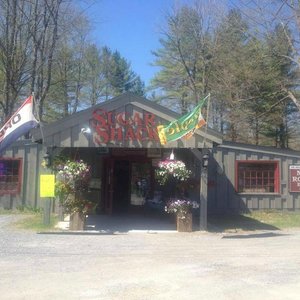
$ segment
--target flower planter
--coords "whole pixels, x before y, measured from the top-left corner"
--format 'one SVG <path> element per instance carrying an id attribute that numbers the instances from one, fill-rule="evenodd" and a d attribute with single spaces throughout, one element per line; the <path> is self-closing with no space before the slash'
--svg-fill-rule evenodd
<path id="1" fill-rule="evenodd" d="M 86 215 L 83 213 L 79 212 L 75 212 L 70 215 L 70 217 L 69 230 L 76 231 L 83 231 L 85 227 L 85 223 Z"/>
<path id="2" fill-rule="evenodd" d="M 188 214 L 177 214 L 177 231 L 180 232 L 192 232 L 192 214 L 190 213 L 186 213 Z"/>

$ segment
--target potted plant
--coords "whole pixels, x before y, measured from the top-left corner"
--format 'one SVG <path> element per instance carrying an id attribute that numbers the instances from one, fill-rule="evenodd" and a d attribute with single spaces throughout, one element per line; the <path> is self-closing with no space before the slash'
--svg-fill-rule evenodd
<path id="1" fill-rule="evenodd" d="M 177 231 L 182 232 L 191 232 L 192 230 L 192 209 L 194 209 L 199 208 L 199 204 L 195 201 L 188 200 L 184 199 L 170 199 L 167 203 L 165 207 L 165 211 L 168 213 L 172 213 L 176 214 L 177 227 Z"/>
<path id="2" fill-rule="evenodd" d="M 197 202 L 188 200 L 184 198 L 184 191 L 181 187 L 181 184 L 189 179 L 191 172 L 186 166 L 184 162 L 180 160 L 168 159 L 158 163 L 158 167 L 156 170 L 156 178 L 159 184 L 163 186 L 167 184 L 173 184 L 172 191 L 177 194 L 175 198 L 171 197 L 169 201 L 167 201 L 165 208 L 165 212 L 176 214 L 177 222 L 177 230 L 179 231 L 192 232 L 192 209 L 197 207 Z"/>
<path id="3" fill-rule="evenodd" d="M 88 200 L 85 194 L 87 191 L 90 178 L 90 167 L 83 160 L 57 159 L 54 163 L 53 168 L 56 174 L 56 194 L 59 198 L 60 203 L 63 208 L 65 212 L 70 214 L 70 223 L 69 230 L 83 230 L 84 228 L 86 214 L 93 204 Z"/>

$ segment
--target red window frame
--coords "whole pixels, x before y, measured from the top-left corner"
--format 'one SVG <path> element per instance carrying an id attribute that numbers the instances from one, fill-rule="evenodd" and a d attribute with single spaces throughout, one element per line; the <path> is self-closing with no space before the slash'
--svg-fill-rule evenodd
<path id="1" fill-rule="evenodd" d="M 17 172 L 11 175 L 2 174 L 4 175 L 0 174 L 0 178 L 1 177 L 9 177 L 2 180 L 0 179 L 0 196 L 3 195 L 15 195 L 20 193 L 22 181 L 22 158 L 0 158 L 0 165 L 3 161 L 4 163 L 9 161 L 11 162 L 13 161 L 18 162 L 18 168 Z M 15 184 L 8 184 L 12 182 L 15 182 Z M 8 180 L 10 176 L 11 176 L 10 180 Z M 15 178 L 12 177 L 13 175 Z"/>
<path id="2" fill-rule="evenodd" d="M 280 188 L 279 165 L 279 161 L 269 160 L 237 160 L 235 164 L 235 189 L 237 193 L 243 193 L 260 194 L 271 193 L 273 194 L 280 193 Z M 256 166 L 256 168 L 250 169 L 244 171 L 243 178 L 241 178 L 241 171 L 240 169 L 241 165 L 247 166 Z M 257 167 L 259 165 L 264 165 L 268 166 L 273 165 L 274 167 L 274 171 L 266 167 L 264 171 L 263 167 L 260 171 Z M 266 191 L 272 187 L 274 187 L 274 191 Z M 241 181 L 243 182 L 242 184 L 243 190 L 241 190 Z M 251 191 L 252 187 L 251 187 L 253 183 L 253 191 Z M 273 177 L 271 176 L 273 172 Z M 249 189 L 249 191 L 246 190 Z"/>

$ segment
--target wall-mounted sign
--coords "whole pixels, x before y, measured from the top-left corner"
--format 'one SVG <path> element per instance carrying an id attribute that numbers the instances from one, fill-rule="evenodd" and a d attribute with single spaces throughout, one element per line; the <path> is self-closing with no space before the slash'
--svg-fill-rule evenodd
<path id="1" fill-rule="evenodd" d="M 157 131 L 157 126 L 156 117 L 154 114 L 146 112 L 145 113 L 133 112 L 132 114 L 125 112 L 108 112 L 103 109 L 96 109 L 93 113 L 90 122 L 90 127 L 94 130 L 93 139 L 95 144 L 100 146 L 109 143 L 128 141 L 154 141 L 159 142 L 159 139 Z"/>
<path id="2" fill-rule="evenodd" d="M 289 165 L 289 191 L 292 192 L 300 192 L 300 165 Z"/>
<path id="3" fill-rule="evenodd" d="M 40 197 L 55 197 L 55 175 L 40 175 Z"/>

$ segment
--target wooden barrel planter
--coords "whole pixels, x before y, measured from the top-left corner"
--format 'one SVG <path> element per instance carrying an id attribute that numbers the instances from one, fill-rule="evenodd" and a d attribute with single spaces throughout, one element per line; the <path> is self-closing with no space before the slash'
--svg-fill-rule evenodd
<path id="1" fill-rule="evenodd" d="M 187 213 L 187 214 L 180 215 L 182 214 L 177 214 L 177 231 L 180 232 L 192 232 L 192 223 L 193 225 L 192 218 L 192 213 Z"/>
<path id="2" fill-rule="evenodd" d="M 86 216 L 84 213 L 80 212 L 75 212 L 70 215 L 69 230 L 76 231 L 83 231 L 85 227 L 85 224 Z"/>

